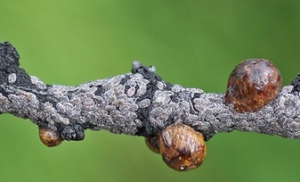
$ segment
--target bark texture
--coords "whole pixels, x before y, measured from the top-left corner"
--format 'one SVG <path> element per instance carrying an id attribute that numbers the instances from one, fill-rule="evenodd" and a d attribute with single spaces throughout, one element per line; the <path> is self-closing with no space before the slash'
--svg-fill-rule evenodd
<path id="1" fill-rule="evenodd" d="M 63 139 L 70 140 L 84 140 L 84 130 L 88 129 L 95 130 L 107 130 L 113 133 L 152 137 L 172 123 L 182 123 L 190 126 L 204 135 L 207 141 L 215 134 L 222 132 L 230 132 L 235 130 L 262 133 L 270 135 L 277 135 L 288 138 L 300 138 L 300 102 L 297 88 L 291 85 L 284 87 L 277 98 L 257 112 L 235 113 L 232 106 L 224 104 L 224 94 L 206 93 L 202 89 L 192 88 L 186 88 L 179 85 L 173 85 L 165 81 L 155 73 L 155 68 L 144 66 L 138 62 L 134 62 L 130 73 L 118 75 L 110 78 L 85 83 L 77 86 L 47 85 L 38 78 L 27 74 L 25 70 L 19 68 L 19 56 L 15 48 L 9 42 L 0 43 L 0 113 L 9 113 L 19 117 L 29 119 L 38 126 L 50 128 L 59 132 Z"/>

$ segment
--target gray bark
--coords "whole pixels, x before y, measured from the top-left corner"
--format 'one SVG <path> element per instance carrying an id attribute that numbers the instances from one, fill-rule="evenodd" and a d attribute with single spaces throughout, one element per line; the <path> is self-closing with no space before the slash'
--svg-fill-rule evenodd
<path id="1" fill-rule="evenodd" d="M 107 130 L 113 133 L 150 137 L 155 135 L 172 123 L 183 123 L 192 127 L 203 134 L 208 141 L 215 133 L 230 132 L 234 130 L 262 133 L 270 135 L 277 135 L 288 138 L 300 138 L 300 96 L 290 93 L 294 86 L 284 86 L 277 99 L 256 112 L 240 113 L 234 112 L 231 105 L 224 105 L 224 94 L 206 93 L 202 89 L 192 88 L 186 88 L 179 85 L 172 85 L 159 77 L 155 72 L 155 68 L 143 66 L 138 62 L 134 62 L 131 73 L 123 74 L 113 77 L 82 84 L 77 86 L 47 85 L 38 78 L 27 74 L 23 69 L 19 68 L 19 57 L 17 51 L 7 42 L 0 45 L 0 113 L 9 113 L 22 118 L 28 118 L 35 124 L 57 130 L 65 140 L 83 140 L 85 129 L 98 130 Z"/>

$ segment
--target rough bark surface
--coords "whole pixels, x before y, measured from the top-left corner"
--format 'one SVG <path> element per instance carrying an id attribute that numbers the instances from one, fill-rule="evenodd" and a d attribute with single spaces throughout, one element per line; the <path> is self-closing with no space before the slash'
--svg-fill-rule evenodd
<path id="1" fill-rule="evenodd" d="M 230 132 L 235 130 L 262 133 L 270 135 L 277 135 L 288 138 L 300 138 L 300 104 L 299 95 L 290 92 L 295 89 L 292 85 L 283 87 L 277 99 L 256 112 L 240 113 L 234 112 L 231 105 L 224 105 L 224 94 L 206 93 L 202 89 L 184 87 L 166 82 L 155 73 L 155 68 L 144 66 L 138 62 L 134 62 L 130 73 L 82 84 L 77 86 L 47 85 L 38 78 L 27 74 L 25 70 L 19 68 L 19 56 L 15 48 L 9 42 L 0 43 L 0 113 L 9 113 L 22 118 L 27 118 L 37 125 L 57 130 L 65 140 L 83 140 L 85 129 L 98 130 L 107 130 L 113 133 L 133 135 L 149 137 L 154 136 L 172 123 L 183 123 L 202 133 L 208 141 L 215 133 Z"/>

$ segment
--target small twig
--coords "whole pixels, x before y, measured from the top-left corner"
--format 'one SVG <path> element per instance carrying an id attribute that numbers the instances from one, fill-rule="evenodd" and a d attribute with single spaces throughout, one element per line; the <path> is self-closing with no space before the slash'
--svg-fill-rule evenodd
<path id="1" fill-rule="evenodd" d="M 65 140 L 83 140 L 85 129 L 98 130 L 107 130 L 113 133 L 133 135 L 149 137 L 154 136 L 172 123 L 183 123 L 192 127 L 203 134 L 206 140 L 210 139 L 215 133 L 230 132 L 235 130 L 262 133 L 270 135 L 277 135 L 288 138 L 300 138 L 300 103 L 299 96 L 290 93 L 294 86 L 284 86 L 277 99 L 256 112 L 240 113 L 233 112 L 231 104 L 227 107 L 224 103 L 224 94 L 206 93 L 200 89 L 183 87 L 179 85 L 172 85 L 159 77 L 155 72 L 155 68 L 143 66 L 138 62 L 133 63 L 131 73 L 119 75 L 114 77 L 82 84 L 77 86 L 47 85 L 36 77 L 28 75 L 23 69 L 19 68 L 19 55 L 10 43 L 6 42 L 0 45 L 0 112 L 13 114 L 18 117 L 27 118 L 37 125 L 47 127 L 58 131 Z"/>

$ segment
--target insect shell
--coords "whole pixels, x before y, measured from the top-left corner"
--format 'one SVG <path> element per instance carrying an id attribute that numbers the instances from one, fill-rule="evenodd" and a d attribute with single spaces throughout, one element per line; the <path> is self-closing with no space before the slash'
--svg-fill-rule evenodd
<path id="1" fill-rule="evenodd" d="M 60 145 L 63 140 L 60 136 L 58 132 L 47 128 L 41 127 L 39 127 L 39 135 L 40 139 L 46 146 L 51 147 L 52 147 Z"/>
<path id="2" fill-rule="evenodd" d="M 199 132 L 196 131 L 192 128 L 186 125 L 182 124 L 172 124 L 166 128 L 163 132 L 159 134 L 159 150 L 162 156 L 163 161 L 170 167 L 175 170 L 180 171 L 185 171 L 197 168 L 202 164 L 206 155 L 206 146 L 203 135 Z"/>
<path id="3" fill-rule="evenodd" d="M 281 75 L 279 71 L 275 65 L 268 60 L 264 59 L 249 59 L 242 62 L 236 66 L 230 75 L 227 86 L 227 90 L 225 96 L 225 104 L 233 104 L 235 111 L 240 112 L 252 112 L 260 110 L 261 108 L 269 103 L 277 97 L 281 89 L 282 79 Z"/>

